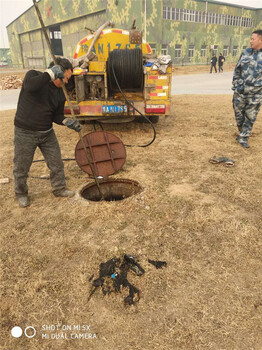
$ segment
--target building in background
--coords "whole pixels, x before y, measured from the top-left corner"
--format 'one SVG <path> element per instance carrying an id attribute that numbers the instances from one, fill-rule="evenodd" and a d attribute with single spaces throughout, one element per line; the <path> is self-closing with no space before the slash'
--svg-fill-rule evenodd
<path id="1" fill-rule="evenodd" d="M 170 54 L 174 64 L 208 64 L 213 53 L 219 54 L 221 52 L 228 62 L 236 62 L 242 49 L 249 46 L 249 42 L 252 31 L 262 27 L 262 9 L 255 9 L 213 1 L 195 0 L 91 0 L 39 0 L 38 5 L 49 34 L 55 54 L 71 57 L 76 44 L 90 33 L 90 29 L 95 30 L 102 24 L 108 20 L 114 21 L 116 28 L 130 29 L 135 18 L 136 26 L 143 31 L 146 41 L 150 43 L 152 50 L 157 54 Z M 14 67 L 35 67 L 44 68 L 52 60 L 44 38 L 34 7 L 34 5 L 7 26 L 11 55 Z"/>

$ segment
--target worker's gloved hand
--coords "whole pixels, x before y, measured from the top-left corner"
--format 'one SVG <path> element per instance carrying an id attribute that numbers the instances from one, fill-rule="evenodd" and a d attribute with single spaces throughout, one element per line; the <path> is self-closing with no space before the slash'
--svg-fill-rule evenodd
<path id="1" fill-rule="evenodd" d="M 56 80 L 57 79 L 63 79 L 64 77 L 64 72 L 63 68 L 59 65 L 54 65 L 53 67 L 46 69 L 45 73 L 46 71 L 50 76 L 52 81 Z"/>
<path id="2" fill-rule="evenodd" d="M 80 132 L 82 128 L 82 127 L 77 119 L 71 118 L 66 118 L 63 120 L 63 124 L 69 128 L 74 130 L 78 132 Z"/>

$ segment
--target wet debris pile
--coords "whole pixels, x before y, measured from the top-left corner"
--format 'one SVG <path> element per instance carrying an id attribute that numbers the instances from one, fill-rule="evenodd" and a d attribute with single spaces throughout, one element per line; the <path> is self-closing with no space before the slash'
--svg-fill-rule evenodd
<path id="1" fill-rule="evenodd" d="M 167 264 L 165 261 L 156 261 L 148 259 L 148 262 L 155 266 L 158 270 L 159 269 L 165 266 L 166 268 Z"/>
<path id="2" fill-rule="evenodd" d="M 19 89 L 22 87 L 23 80 L 16 75 L 8 75 L 10 76 L 5 76 L 1 77 L 0 88 L 0 90 Z"/>
<path id="3" fill-rule="evenodd" d="M 124 305 L 130 305 L 134 304 L 140 300 L 140 290 L 128 281 L 128 272 L 134 273 L 138 276 L 142 276 L 145 272 L 141 265 L 138 263 L 137 258 L 131 255 L 124 254 L 123 258 L 113 258 L 104 263 L 101 263 L 99 269 L 99 278 L 96 278 L 92 283 L 92 289 L 89 296 L 88 301 L 97 289 L 97 288 L 101 287 L 102 291 L 104 295 L 120 292 L 124 289 L 128 289 L 129 293 L 127 297 L 124 298 Z M 168 265 L 163 261 L 155 261 L 148 259 L 148 262 L 155 266 L 158 269 Z M 91 282 L 94 276 L 93 274 L 89 280 Z"/>

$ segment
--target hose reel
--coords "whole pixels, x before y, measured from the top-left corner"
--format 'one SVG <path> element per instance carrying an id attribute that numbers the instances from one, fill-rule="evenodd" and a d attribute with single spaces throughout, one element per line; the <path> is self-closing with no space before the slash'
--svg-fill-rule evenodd
<path id="1" fill-rule="evenodd" d="M 137 48 L 138 49 L 126 49 L 122 50 L 120 49 L 112 51 L 109 54 L 107 62 L 108 82 L 109 89 L 112 91 L 120 91 L 116 83 L 113 71 L 114 70 L 115 75 L 119 85 L 121 89 L 128 90 L 141 90 L 143 86 L 143 57 L 141 49 Z"/>

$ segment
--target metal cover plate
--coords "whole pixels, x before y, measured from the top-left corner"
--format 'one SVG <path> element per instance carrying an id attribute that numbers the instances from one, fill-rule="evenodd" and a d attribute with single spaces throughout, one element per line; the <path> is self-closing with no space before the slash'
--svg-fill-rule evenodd
<path id="1" fill-rule="evenodd" d="M 115 173 L 122 167 L 125 162 L 126 158 L 126 152 L 125 147 L 121 140 L 118 137 L 111 133 L 103 131 L 99 131 L 95 132 L 92 132 L 83 136 L 84 142 L 89 153 L 89 157 L 92 163 L 96 176 L 101 176 L 106 177 Z M 85 152 L 81 139 L 77 144 L 75 150 L 75 158 L 78 165 L 82 170 L 92 176 L 92 171 L 87 158 Z"/>
<path id="2" fill-rule="evenodd" d="M 136 29 L 134 29 L 129 31 L 129 38 L 130 44 L 142 44 L 142 32 Z"/>

